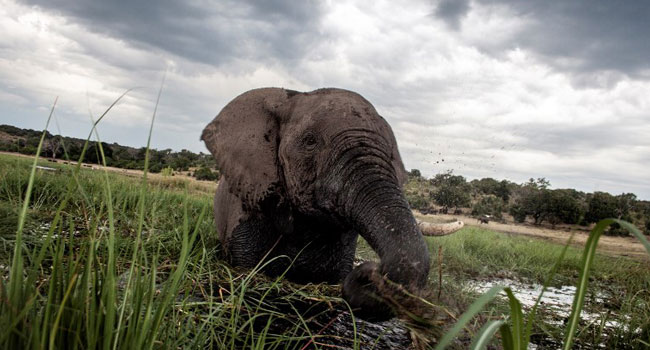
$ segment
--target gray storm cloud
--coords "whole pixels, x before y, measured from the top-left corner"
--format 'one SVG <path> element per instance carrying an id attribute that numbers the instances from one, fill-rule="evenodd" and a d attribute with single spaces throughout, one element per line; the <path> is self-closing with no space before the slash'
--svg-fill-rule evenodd
<path id="1" fill-rule="evenodd" d="M 647 35 L 650 4 L 640 1 L 620 3 L 601 1 L 586 2 L 485 0 L 481 1 L 411 1 L 405 4 L 381 0 L 370 2 L 351 1 L 159 1 L 154 4 L 142 1 L 100 1 L 32 0 L 19 2 L 0 0 L 0 82 L 0 117 L 3 122 L 31 128 L 42 127 L 45 111 L 55 96 L 60 96 L 57 114 L 64 134 L 87 135 L 88 109 L 97 114 L 127 88 L 136 88 L 100 126 L 102 139 L 137 146 L 145 142 L 144 136 L 162 74 L 168 72 L 153 142 L 155 147 L 206 151 L 198 139 L 201 129 L 230 99 L 251 88 L 275 85 L 304 91 L 332 85 L 356 91 L 368 98 L 393 127 L 407 168 L 419 168 L 426 177 L 450 169 L 470 178 L 491 177 L 521 182 L 531 177 L 547 177 L 555 187 L 572 187 L 587 191 L 634 192 L 643 198 L 650 198 L 650 186 L 645 179 L 650 171 L 650 49 Z"/>

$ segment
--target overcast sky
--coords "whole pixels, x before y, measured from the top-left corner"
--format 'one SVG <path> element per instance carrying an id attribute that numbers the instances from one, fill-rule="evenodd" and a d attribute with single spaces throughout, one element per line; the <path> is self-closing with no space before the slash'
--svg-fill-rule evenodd
<path id="1" fill-rule="evenodd" d="M 585 191 L 634 192 L 641 198 L 650 198 L 650 1 L 498 1 L 383 1 L 146 1 L 0 0 L 0 123 L 42 130 L 52 101 L 59 96 L 56 115 L 61 134 L 86 138 L 90 128 L 90 114 L 97 116 L 127 88 L 136 88 L 99 126 L 101 140 L 139 147 L 145 145 L 156 94 L 164 73 L 168 71 L 152 142 L 154 147 L 208 152 L 199 139 L 201 130 L 227 102 L 244 91 L 257 87 L 274 86 L 306 91 L 322 87 L 338 87 L 356 91 L 368 99 L 393 127 L 406 168 L 418 168 L 427 177 L 449 169 L 470 179 L 490 177 L 522 183 L 531 177 L 546 177 L 554 188 L 574 188 Z M 49 130 L 59 134 L 56 124 Z"/>

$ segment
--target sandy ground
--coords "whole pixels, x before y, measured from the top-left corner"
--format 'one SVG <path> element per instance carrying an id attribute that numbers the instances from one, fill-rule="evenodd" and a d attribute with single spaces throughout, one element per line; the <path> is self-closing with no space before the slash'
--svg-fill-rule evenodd
<path id="1" fill-rule="evenodd" d="M 580 247 L 584 247 L 589 233 L 588 229 L 574 226 L 557 229 L 553 229 L 546 227 L 527 224 L 503 223 L 491 221 L 487 224 L 480 224 L 477 219 L 463 215 L 447 215 L 441 214 L 429 215 L 422 215 L 416 211 L 416 216 L 424 221 L 437 222 L 444 222 L 456 219 L 463 221 L 468 226 L 473 226 L 513 235 L 522 235 L 550 241 L 555 243 L 564 244 L 566 243 L 571 233 L 575 232 L 572 245 Z M 622 256 L 644 261 L 650 261 L 648 254 L 641 243 L 635 237 L 624 237 L 606 236 L 602 235 L 598 244 L 598 252 L 613 256 Z"/>
<path id="2" fill-rule="evenodd" d="M 447 222 L 456 219 L 463 221 L 468 226 L 474 226 L 513 235 L 522 235 L 546 240 L 565 245 L 572 231 L 576 233 L 572 244 L 583 248 L 589 233 L 587 229 L 575 226 L 566 226 L 553 229 L 546 227 L 529 224 L 503 223 L 491 221 L 487 224 L 480 224 L 477 219 L 463 215 L 428 214 L 424 215 L 416 211 L 415 215 L 422 220 L 432 222 Z M 622 237 L 600 236 L 598 251 L 611 256 L 622 256 L 644 261 L 650 261 L 650 257 L 640 242 L 635 237 Z M 149 173 L 148 177 L 153 180 L 168 181 L 177 179 L 189 181 L 196 190 L 212 194 L 216 190 L 217 184 L 211 181 L 199 181 L 185 173 L 177 173 L 172 177 L 164 177 L 160 174 Z M 109 171 L 133 177 L 142 177 L 142 171 L 107 167 Z M 6 152 L 0 152 L 2 154 L 32 158 L 32 156 Z M 83 164 L 84 168 L 101 169 L 97 164 Z M 56 160 L 57 163 L 64 163 L 64 160 Z"/>

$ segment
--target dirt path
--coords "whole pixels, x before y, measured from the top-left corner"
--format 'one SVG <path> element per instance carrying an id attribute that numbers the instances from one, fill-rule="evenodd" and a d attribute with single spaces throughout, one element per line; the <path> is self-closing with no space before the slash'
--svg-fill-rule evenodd
<path id="1" fill-rule="evenodd" d="M 429 215 L 423 215 L 416 212 L 416 216 L 426 221 L 437 222 L 449 221 L 456 219 L 463 221 L 467 226 L 478 227 L 509 234 L 516 235 L 523 235 L 549 241 L 560 244 L 565 244 L 572 232 L 576 233 L 574 237 L 572 245 L 580 247 L 584 247 L 589 233 L 587 229 L 576 227 L 564 227 L 561 229 L 553 229 L 527 224 L 503 223 L 491 221 L 487 224 L 479 224 L 477 219 L 463 215 L 447 215 L 443 214 Z M 624 237 L 606 236 L 602 235 L 598 244 L 598 252 L 613 256 L 620 256 L 627 257 L 642 261 L 650 261 L 650 257 L 641 243 L 635 237 Z"/>

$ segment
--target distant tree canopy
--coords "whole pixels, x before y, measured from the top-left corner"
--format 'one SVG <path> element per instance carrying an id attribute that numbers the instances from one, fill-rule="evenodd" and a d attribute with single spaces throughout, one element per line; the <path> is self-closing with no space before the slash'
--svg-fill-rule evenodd
<path id="1" fill-rule="evenodd" d="M 516 222 L 524 222 L 528 220 L 538 225 L 547 223 L 553 226 L 560 224 L 574 224 L 587 225 L 609 217 L 620 218 L 633 223 L 650 235 L 650 202 L 637 200 L 635 194 L 627 193 L 616 196 L 602 192 L 589 194 L 572 189 L 550 189 L 551 183 L 544 177 L 531 178 L 526 182 L 518 184 L 509 181 L 490 178 L 477 179 L 467 182 L 465 178 L 450 171 L 438 174 L 428 180 L 422 177 L 417 169 L 412 169 L 409 173 L 409 180 L 404 189 L 409 205 L 413 208 L 425 212 L 436 210 L 436 205 L 444 212 L 451 208 L 469 208 L 473 216 L 489 215 L 502 219 L 504 213 L 510 213 Z M 616 225 L 605 234 L 626 234 L 622 228 L 617 228 Z"/>
<path id="2" fill-rule="evenodd" d="M 510 191 L 511 182 L 504 180 L 500 181 L 490 178 L 483 178 L 479 180 L 472 180 L 470 184 L 474 190 L 480 194 L 489 195 L 493 195 L 500 198 L 505 202 L 509 201 L 511 189 Z"/>
<path id="3" fill-rule="evenodd" d="M 100 148 L 97 142 L 89 142 L 83 161 L 89 163 L 102 163 L 101 151 L 103 151 L 106 161 L 106 165 L 121 168 L 144 170 L 146 147 L 136 148 L 120 145 L 116 143 L 109 144 L 102 141 Z M 202 153 L 197 154 L 185 149 L 175 153 L 170 149 L 158 150 L 149 148 L 149 171 L 156 173 L 167 167 L 177 171 L 186 171 L 192 168 L 203 168 L 216 170 L 216 163 L 211 155 Z M 0 125 L 0 151 L 16 152 L 32 155 L 36 153 L 42 132 L 28 129 L 23 129 L 8 125 Z M 53 135 L 47 132 L 40 155 L 44 157 L 77 161 L 81 156 L 85 140 L 57 135 Z M 198 174 L 208 174 L 203 171 Z"/>
<path id="4" fill-rule="evenodd" d="M 422 178 L 420 170 L 416 169 L 411 169 L 410 173 L 409 171 L 408 174 L 409 178 Z"/>
<path id="5" fill-rule="evenodd" d="M 632 210 L 637 207 L 636 195 L 632 193 L 625 193 L 615 196 L 605 192 L 594 192 L 588 200 L 588 209 L 585 215 L 585 221 L 589 223 L 594 223 L 606 218 L 615 218 L 633 222 L 634 220 L 631 214 Z M 613 224 L 606 233 L 612 235 L 629 235 L 628 231 L 622 228 L 617 224 Z M 650 213 L 645 214 L 646 227 L 650 234 L 650 227 L 647 226 L 650 221 Z M 639 213 L 642 219 L 644 214 Z"/>
<path id="6" fill-rule="evenodd" d="M 500 198 L 492 194 L 487 194 L 489 195 L 482 196 L 478 202 L 473 205 L 471 214 L 475 216 L 490 215 L 497 218 L 501 219 L 504 207 L 504 201 Z"/>
<path id="7" fill-rule="evenodd" d="M 437 174 L 434 178 L 430 180 L 431 184 L 437 188 L 433 195 L 435 202 L 439 205 L 443 206 L 444 209 L 463 207 L 469 205 L 471 199 L 470 194 L 470 190 L 471 188 L 464 177 L 459 175 L 454 175 L 451 170 L 441 174 Z"/>
<path id="8" fill-rule="evenodd" d="M 565 189 L 549 190 L 550 184 L 546 179 L 542 178 L 535 180 L 531 178 L 528 182 L 523 184 L 518 192 L 518 197 L 510 208 L 510 213 L 516 221 L 523 222 L 528 215 L 533 219 L 534 223 L 538 225 L 544 222 L 548 222 L 554 225 L 561 223 L 572 224 L 578 223 L 583 214 L 583 208 L 580 203 L 581 192 L 570 189 Z"/>

